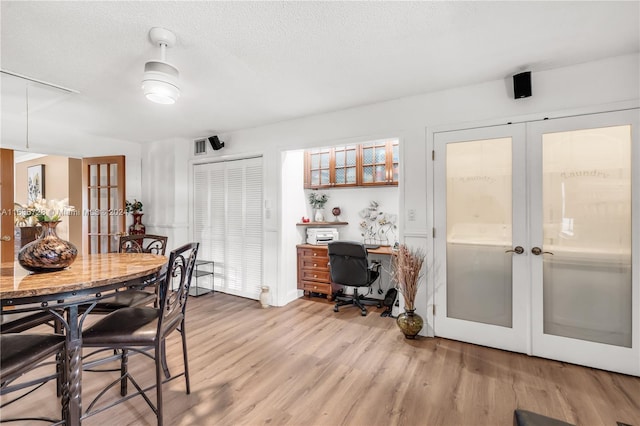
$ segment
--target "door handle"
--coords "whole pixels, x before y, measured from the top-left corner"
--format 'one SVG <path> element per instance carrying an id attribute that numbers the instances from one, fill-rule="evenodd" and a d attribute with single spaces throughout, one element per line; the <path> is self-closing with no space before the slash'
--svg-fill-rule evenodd
<path id="1" fill-rule="evenodd" d="M 524 252 L 524 248 L 520 246 L 516 246 L 515 248 L 510 250 L 506 250 L 505 253 L 513 253 L 511 252 L 518 254 L 523 254 Z"/>
<path id="2" fill-rule="evenodd" d="M 1 237 L 0 240 L 5 241 L 11 241 L 11 236 L 7 235 L 5 235 Z"/>
<path id="3" fill-rule="evenodd" d="M 536 255 L 547 254 L 554 255 L 554 253 L 552 252 L 546 251 L 542 251 L 542 249 L 538 247 L 533 247 L 531 250 L 532 254 Z"/>

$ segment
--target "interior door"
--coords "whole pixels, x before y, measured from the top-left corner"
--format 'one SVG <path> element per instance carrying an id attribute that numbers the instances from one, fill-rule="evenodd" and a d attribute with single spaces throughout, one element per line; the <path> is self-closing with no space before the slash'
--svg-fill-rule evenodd
<path id="1" fill-rule="evenodd" d="M 639 109 L 628 111 L 580 116 L 532 123 L 528 126 L 528 157 L 531 164 L 531 226 L 532 304 L 533 354 L 549 358 L 640 376 L 640 291 L 638 274 L 640 238 L 640 141 L 638 137 Z"/>
<path id="2" fill-rule="evenodd" d="M 117 252 L 118 236 L 126 232 L 125 199 L 126 195 L 125 178 L 125 156 L 107 156 L 82 158 L 83 194 L 83 234 L 86 239 L 83 245 L 83 254 Z"/>
<path id="3" fill-rule="evenodd" d="M 622 111 L 546 120 L 522 124 L 438 133 L 434 135 L 435 158 L 434 171 L 435 268 L 436 275 L 434 331 L 440 336 L 628 374 L 640 375 L 640 285 L 637 271 L 640 266 L 640 170 L 639 110 Z"/>
<path id="4" fill-rule="evenodd" d="M 215 268 L 215 281 L 216 291 L 254 299 L 259 298 L 263 272 L 263 172 L 262 157 L 194 165 L 194 239 L 201 243 L 199 258 L 213 261 Z"/>
<path id="5" fill-rule="evenodd" d="M 522 123 L 504 126 L 438 133 L 434 135 L 434 172 L 435 197 L 434 204 L 435 238 L 434 266 L 436 283 L 435 304 L 437 308 L 434 327 L 438 336 L 519 352 L 528 352 L 529 334 L 529 275 L 527 257 L 527 214 L 525 153 L 525 127 Z"/>
<path id="6" fill-rule="evenodd" d="M 0 262 L 14 262 L 14 218 L 13 214 L 14 204 L 14 159 L 13 150 L 0 148 L 0 249 Z"/>

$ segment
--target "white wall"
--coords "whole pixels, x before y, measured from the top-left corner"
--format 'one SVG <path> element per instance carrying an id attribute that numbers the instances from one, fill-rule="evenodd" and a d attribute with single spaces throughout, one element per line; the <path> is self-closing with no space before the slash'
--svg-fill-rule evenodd
<path id="1" fill-rule="evenodd" d="M 3 120 L 0 147 L 20 151 L 41 154 L 62 156 L 76 158 L 118 155 L 125 155 L 126 181 L 126 199 L 137 199 L 143 201 L 141 179 L 142 175 L 141 168 L 141 144 L 127 141 L 80 133 L 72 129 L 61 129 L 57 126 L 44 122 L 31 122 L 29 133 L 29 148 L 27 149 L 23 122 L 8 120 Z"/>
<path id="2" fill-rule="evenodd" d="M 431 212 L 431 133 L 434 128 L 461 128 L 486 124 L 497 124 L 524 118 L 531 119 L 585 112 L 605 111 L 624 105 L 637 104 L 640 99 L 639 56 L 635 54 L 559 69 L 532 73 L 533 97 L 515 100 L 510 89 L 510 78 L 428 94 L 418 95 L 366 106 L 328 113 L 220 135 L 226 144 L 223 150 L 208 154 L 210 160 L 258 153 L 264 155 L 265 183 L 265 199 L 271 204 L 270 219 L 265 218 L 265 284 L 291 288 L 291 267 L 281 255 L 292 251 L 291 242 L 280 238 L 290 220 L 283 210 L 290 206 L 279 203 L 282 198 L 281 172 L 284 162 L 281 153 L 290 150 L 357 142 L 388 137 L 399 137 L 401 164 L 399 204 L 401 241 L 430 250 L 432 221 Z M 155 211 L 172 210 L 174 215 L 156 226 L 170 226 L 174 223 L 184 224 L 189 221 L 188 209 L 176 209 L 174 203 L 182 198 L 184 183 L 189 181 L 190 165 L 188 157 L 194 149 L 192 139 L 167 143 L 151 144 L 143 159 L 144 182 L 163 182 L 166 196 L 150 199 L 150 210 Z M 422 286 L 416 311 L 432 323 L 428 301 L 433 288 Z M 283 305 L 291 301 L 291 293 L 275 291 L 272 304 Z M 416 210 L 415 220 L 409 222 L 406 213 L 410 209 Z M 173 156 L 174 161 L 167 161 L 166 156 Z"/>

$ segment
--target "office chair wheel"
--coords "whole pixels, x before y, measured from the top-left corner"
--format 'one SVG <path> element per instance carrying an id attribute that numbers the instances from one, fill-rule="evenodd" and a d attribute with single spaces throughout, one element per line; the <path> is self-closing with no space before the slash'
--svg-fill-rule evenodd
<path id="1" fill-rule="evenodd" d="M 365 316 L 367 315 L 367 311 L 368 310 L 364 309 L 362 310 L 361 311 L 361 316 Z"/>
<path id="2" fill-rule="evenodd" d="M 335 312 L 339 312 L 339 310 L 337 306 L 334 306 L 333 311 Z"/>

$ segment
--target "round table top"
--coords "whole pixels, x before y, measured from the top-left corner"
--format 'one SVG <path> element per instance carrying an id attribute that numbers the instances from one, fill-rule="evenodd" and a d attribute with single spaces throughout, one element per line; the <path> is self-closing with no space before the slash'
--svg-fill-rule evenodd
<path id="1" fill-rule="evenodd" d="M 26 270 L 20 266 L 18 262 L 6 262 L 1 264 L 0 277 L 0 299 L 28 297 L 50 295 L 92 288 L 98 288 L 146 276 L 158 272 L 167 263 L 167 257 L 153 254 L 125 253 L 108 253 L 80 256 L 67 268 L 60 271 L 41 273 L 34 273 Z"/>

